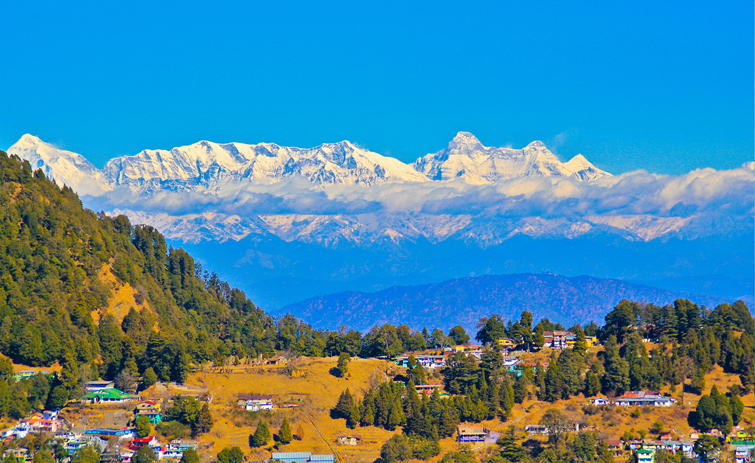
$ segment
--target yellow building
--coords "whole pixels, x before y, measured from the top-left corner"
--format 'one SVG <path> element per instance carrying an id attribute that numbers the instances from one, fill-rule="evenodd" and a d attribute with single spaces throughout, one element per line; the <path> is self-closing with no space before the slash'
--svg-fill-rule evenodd
<path id="1" fill-rule="evenodd" d="M 515 345 L 512 339 L 506 338 L 501 338 L 495 341 L 501 347 L 505 349 L 511 349 L 515 347 Z"/>

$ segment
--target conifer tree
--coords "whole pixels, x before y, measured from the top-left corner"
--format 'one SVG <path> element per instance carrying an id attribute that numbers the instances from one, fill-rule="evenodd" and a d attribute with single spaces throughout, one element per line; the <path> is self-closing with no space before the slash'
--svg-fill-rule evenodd
<path id="1" fill-rule="evenodd" d="M 398 426 L 402 425 L 405 421 L 405 417 L 402 408 L 401 408 L 399 400 L 394 400 L 389 411 L 386 424 L 385 425 L 386 429 L 390 430 L 394 430 Z"/>
<path id="2" fill-rule="evenodd" d="M 361 418 L 359 406 L 355 403 L 351 408 L 346 423 L 348 428 L 356 428 L 360 423 Z"/>
<path id="3" fill-rule="evenodd" d="M 292 433 L 289 422 L 285 416 L 278 433 L 278 441 L 282 444 L 286 444 L 290 443 L 293 439 Z"/>
<path id="4" fill-rule="evenodd" d="M 350 415 L 352 406 L 354 405 L 354 400 L 348 388 L 343 392 L 342 392 L 335 407 L 332 410 L 332 414 L 334 418 L 343 418 L 348 419 Z"/>
<path id="5" fill-rule="evenodd" d="M 363 407 L 365 411 L 360 411 L 361 418 L 360 423 L 361 426 L 370 426 L 374 424 L 375 416 L 373 407 L 371 403 L 369 403 Z"/>
<path id="6" fill-rule="evenodd" d="M 250 447 L 254 448 L 258 448 L 267 445 L 271 437 L 271 433 L 268 424 L 264 420 L 260 420 L 257 426 L 256 430 L 254 434 L 249 436 L 249 443 Z"/>
<path id="7" fill-rule="evenodd" d="M 179 463 L 200 463 L 199 457 L 195 449 L 189 448 L 184 451 L 181 459 Z"/>
<path id="8" fill-rule="evenodd" d="M 340 377 L 345 377 L 348 372 L 348 366 L 351 359 L 349 353 L 344 351 L 340 353 L 337 364 L 337 369 Z"/>

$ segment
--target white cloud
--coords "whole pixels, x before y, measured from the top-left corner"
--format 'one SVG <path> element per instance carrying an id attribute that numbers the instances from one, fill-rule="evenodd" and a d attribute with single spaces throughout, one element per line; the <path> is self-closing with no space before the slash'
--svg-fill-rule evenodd
<path id="1" fill-rule="evenodd" d="M 588 182 L 556 177 L 525 177 L 484 185 L 470 185 L 461 180 L 415 183 L 390 183 L 370 186 L 340 185 L 316 186 L 301 178 L 290 178 L 276 183 L 263 185 L 237 182 L 225 184 L 203 191 L 160 191 L 145 198 L 125 189 L 118 189 L 93 200 L 99 208 L 110 210 L 117 208 L 161 212 L 177 215 L 209 211 L 244 216 L 267 214 L 346 214 L 377 213 L 476 214 L 484 213 L 513 218 L 539 216 L 547 218 L 624 215 L 645 215 L 687 217 L 700 214 L 753 215 L 755 175 L 751 169 L 740 168 L 731 170 L 700 169 L 678 176 L 652 174 L 645 171 L 636 171 Z"/>

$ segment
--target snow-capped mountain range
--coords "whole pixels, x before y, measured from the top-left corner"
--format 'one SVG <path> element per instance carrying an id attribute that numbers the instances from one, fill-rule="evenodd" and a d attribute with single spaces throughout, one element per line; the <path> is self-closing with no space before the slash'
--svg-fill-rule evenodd
<path id="1" fill-rule="evenodd" d="M 460 131 L 444 150 L 422 156 L 410 165 L 344 141 L 307 148 L 285 147 L 270 143 L 249 144 L 201 142 L 168 150 L 145 150 L 135 155 L 113 158 L 100 170 L 79 154 L 63 150 L 27 134 L 6 151 L 29 161 L 33 169 L 42 169 L 47 176 L 76 190 L 87 207 L 110 214 L 126 214 L 133 223 L 156 226 L 172 243 L 190 248 L 190 252 L 246 290 L 263 306 L 275 307 L 334 290 L 376 290 L 397 285 L 427 283 L 467 276 L 521 272 L 547 272 L 646 281 L 684 276 L 691 282 L 704 275 L 752 280 L 755 162 L 731 170 L 698 169 L 683 175 L 661 175 L 640 170 L 612 175 L 595 167 L 579 154 L 564 163 L 537 140 L 521 149 L 486 147 L 470 133 Z"/>
<path id="2" fill-rule="evenodd" d="M 702 237 L 718 231 L 696 210 L 686 205 L 682 214 L 670 212 L 673 206 L 710 200 L 706 197 L 694 198 L 704 182 L 720 186 L 722 174 L 751 185 L 753 165 L 733 171 L 694 172 L 676 179 L 644 173 L 614 176 L 593 166 L 580 154 L 563 163 L 538 140 L 521 149 L 486 147 L 469 132 L 459 132 L 442 151 L 423 156 L 410 165 L 356 146 L 350 142 L 328 143 L 311 148 L 284 147 L 271 143 L 254 144 L 201 142 L 168 150 L 145 150 L 135 155 L 113 158 L 100 170 L 80 154 L 62 150 L 27 133 L 7 151 L 29 161 L 34 169 L 42 168 L 46 175 L 84 195 L 90 206 L 112 213 L 125 213 L 139 222 L 157 226 L 171 239 L 191 243 L 245 239 L 249 234 L 329 246 L 370 246 L 376 244 L 414 242 L 420 239 L 435 243 L 454 239 L 484 247 L 495 246 L 517 235 L 539 238 L 574 238 L 599 234 L 614 234 L 631 241 L 646 241 L 668 236 Z M 648 199 L 635 198 L 633 204 L 628 196 L 646 194 Z"/>
<path id="3" fill-rule="evenodd" d="M 471 133 L 459 132 L 443 151 L 423 156 L 411 165 L 358 147 L 348 141 L 322 144 L 313 148 L 284 147 L 273 143 L 246 144 L 240 143 L 221 144 L 203 141 L 169 150 L 145 150 L 133 156 L 123 156 L 112 159 L 99 171 L 80 154 L 58 149 L 35 136 L 26 134 L 7 151 L 28 160 L 34 168 L 42 168 L 47 175 L 83 194 L 96 194 L 124 186 L 139 192 L 156 191 L 165 189 L 175 191 L 212 190 L 227 182 L 246 182 L 254 184 L 271 184 L 296 175 L 314 184 L 373 185 L 382 183 L 419 182 L 460 178 L 470 183 L 491 183 L 502 179 L 526 176 L 560 176 L 586 181 L 611 175 L 598 169 L 579 154 L 564 164 L 540 142 L 534 142 L 521 150 L 485 147 Z"/>

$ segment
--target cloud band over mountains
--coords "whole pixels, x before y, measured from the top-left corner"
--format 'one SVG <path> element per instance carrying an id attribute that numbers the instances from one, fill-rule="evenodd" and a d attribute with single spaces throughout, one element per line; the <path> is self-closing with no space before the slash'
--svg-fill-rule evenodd
<path id="1" fill-rule="evenodd" d="M 272 184 L 253 184 L 242 182 L 230 182 L 211 190 L 195 191 L 177 191 L 163 190 L 148 194 L 135 192 L 127 187 L 121 187 L 91 199 L 92 205 L 105 210 L 123 208 L 180 215 L 210 211 L 243 216 L 266 214 L 360 214 L 377 212 L 439 214 L 475 214 L 488 213 L 508 217 L 520 217 L 575 218 L 598 215 L 652 215 L 664 217 L 687 217 L 700 214 L 753 215 L 755 204 L 753 193 L 755 186 L 755 174 L 749 166 L 730 170 L 699 169 L 680 176 L 652 174 L 642 170 L 586 182 L 560 177 L 525 177 L 501 180 L 493 184 L 476 185 L 457 180 L 439 182 L 389 183 L 368 186 L 356 185 L 315 185 L 301 177 L 291 177 Z"/>

